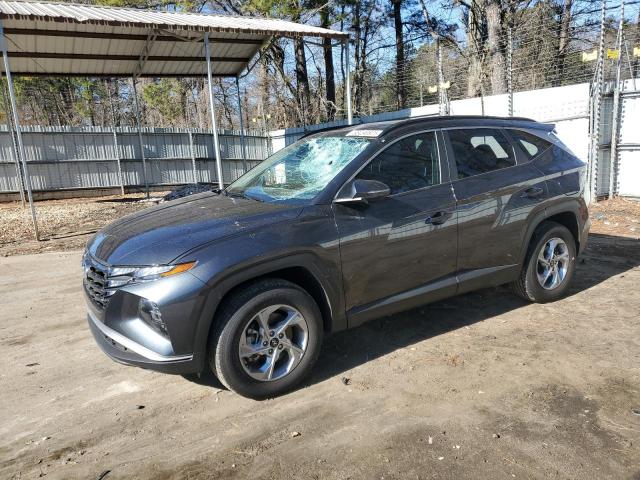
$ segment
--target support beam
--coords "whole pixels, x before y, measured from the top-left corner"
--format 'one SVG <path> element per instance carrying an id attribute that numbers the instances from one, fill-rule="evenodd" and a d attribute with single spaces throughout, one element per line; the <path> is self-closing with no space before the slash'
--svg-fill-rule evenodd
<path id="1" fill-rule="evenodd" d="M 0 49 L 2 50 L 5 74 L 8 86 L 10 103 L 13 115 L 14 125 L 18 147 L 18 152 L 21 158 L 27 191 L 34 231 L 35 239 L 40 241 L 35 209 L 33 199 L 31 184 L 27 166 L 18 111 L 15 98 L 15 93 L 11 74 L 5 37 L 3 29 L 2 19 L 0 17 Z"/>
<path id="2" fill-rule="evenodd" d="M 94 72 L 83 72 L 79 73 L 59 72 L 50 71 L 44 72 L 21 71 L 12 73 L 14 77 L 24 76 L 29 77 L 45 77 L 84 78 L 90 77 L 95 78 L 103 78 L 126 77 L 130 76 L 130 71 L 125 71 L 112 73 Z M 136 78 L 170 78 L 175 79 L 178 74 L 174 73 L 140 73 Z M 203 73 L 180 73 L 179 78 L 201 78 Z M 216 78 L 235 78 L 236 73 L 226 73 L 224 74 L 212 74 Z"/>
<path id="3" fill-rule="evenodd" d="M 218 179 L 218 183 L 220 190 L 224 190 L 224 183 L 222 175 L 222 168 L 219 143 L 215 110 L 213 88 L 213 80 L 209 40 L 209 34 L 207 31 L 204 35 L 205 58 L 207 67 L 208 90 L 209 102 L 214 144 L 214 149 L 216 157 L 216 170 Z"/>
<path id="4" fill-rule="evenodd" d="M 144 146 L 143 137 L 141 129 L 141 120 L 138 101 L 137 87 L 136 86 L 137 81 L 135 77 L 132 77 L 132 82 L 134 98 L 134 103 L 136 123 L 137 130 L 142 162 L 143 172 L 143 179 L 145 186 L 146 197 L 149 198 L 149 188 L 146 165 L 146 158 L 144 150 Z"/>
<path id="5" fill-rule="evenodd" d="M 248 171 L 245 138 L 242 107 L 241 94 L 239 82 L 239 78 L 237 76 L 235 80 L 237 92 L 238 104 L 239 120 L 242 155 L 243 173 L 246 173 Z"/>
<path id="6" fill-rule="evenodd" d="M 192 165 L 193 184 L 196 185 L 198 184 L 198 180 L 196 162 L 195 150 L 193 138 L 193 135 L 191 131 L 188 132 L 188 137 L 190 150 L 190 154 Z"/>
<path id="7" fill-rule="evenodd" d="M 99 32 L 90 32 L 21 28 L 5 28 L 5 34 L 10 35 L 62 37 L 71 38 L 79 38 L 132 41 L 146 41 L 147 35 L 141 34 L 130 34 Z M 264 43 L 264 39 L 241 39 L 217 37 L 209 40 L 218 43 L 237 45 L 239 44 L 260 46 Z M 186 42 L 202 42 L 202 38 L 198 37 L 187 37 L 175 34 L 168 30 L 161 30 L 166 35 L 159 35 L 155 40 L 162 42 L 174 42 L 176 38 Z"/>
<path id="8" fill-rule="evenodd" d="M 119 153 L 119 149 L 117 136 L 117 132 L 115 126 L 113 128 L 114 156 L 117 163 L 117 171 L 120 184 L 121 194 L 123 196 L 125 195 L 124 186 L 124 180 L 122 171 L 121 166 L 121 162 Z"/>
<path id="9" fill-rule="evenodd" d="M 11 52 L 11 58 L 27 58 L 73 60 L 97 60 L 109 62 L 114 61 L 138 61 L 140 56 L 134 55 L 106 54 L 83 54 L 65 53 L 35 52 L 21 51 L 19 52 Z M 202 60 L 197 56 L 147 56 L 145 60 L 151 62 L 182 62 L 191 63 Z M 212 61 L 220 62 L 239 63 L 245 64 L 252 59 L 248 57 L 212 57 Z"/>
<path id="10" fill-rule="evenodd" d="M 12 151 L 14 158 L 16 173 L 17 188 L 19 190 L 22 207 L 25 207 L 25 189 L 20 164 L 20 157 L 15 137 L 15 134 L 11 117 L 11 113 L 8 101 L 8 95 L 5 91 L 4 86 L 2 86 L 3 107 L 6 114 L 8 131 L 11 137 Z M 0 81 L 2 77 L 0 74 Z"/>
<path id="11" fill-rule="evenodd" d="M 345 46 L 345 77 L 345 83 L 347 110 L 347 119 L 348 125 L 353 125 L 352 107 L 351 92 L 350 67 L 350 50 L 349 46 L 350 42 L 350 39 L 347 39 L 344 44 Z"/>

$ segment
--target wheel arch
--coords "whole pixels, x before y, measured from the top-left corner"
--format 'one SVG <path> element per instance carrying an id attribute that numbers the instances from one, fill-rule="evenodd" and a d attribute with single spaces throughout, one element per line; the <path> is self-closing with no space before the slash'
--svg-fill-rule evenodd
<path id="1" fill-rule="evenodd" d="M 535 232 L 542 223 L 546 221 L 551 221 L 564 226 L 569 230 L 575 240 L 576 252 L 580 252 L 580 240 L 579 211 L 579 205 L 575 202 L 564 202 L 564 203 L 550 207 L 539 213 L 530 221 L 521 253 L 520 264 L 523 265 L 526 260 L 526 256 L 530 245 L 534 238 Z"/>
<path id="2" fill-rule="evenodd" d="M 580 225 L 579 221 L 580 209 L 580 205 L 576 202 L 570 201 L 548 207 L 537 213 L 533 219 L 529 223 L 525 239 L 520 257 L 520 264 L 524 265 L 528 251 L 536 231 L 542 222 L 555 222 L 567 228 L 573 237 L 576 243 L 576 252 L 580 252 Z"/>
<path id="3" fill-rule="evenodd" d="M 319 279 L 324 278 L 309 259 L 292 257 L 287 257 L 263 264 L 246 268 L 227 277 L 214 287 L 209 290 L 202 312 L 194 341 L 195 350 L 199 352 L 206 352 L 209 335 L 214 325 L 216 316 L 226 301 L 236 291 L 260 280 L 270 278 L 276 278 L 288 281 L 298 286 L 307 292 L 317 304 L 321 312 L 324 332 L 330 332 L 346 328 L 346 318 L 342 309 L 341 313 L 342 298 Z"/>
<path id="4" fill-rule="evenodd" d="M 300 265 L 295 265 L 272 270 L 241 281 L 230 288 L 228 288 L 222 297 L 216 309 L 217 312 L 227 299 L 236 292 L 250 284 L 266 279 L 271 278 L 279 279 L 288 281 L 298 286 L 307 292 L 314 300 L 321 311 L 323 323 L 323 330 L 330 333 L 332 325 L 332 313 L 331 304 L 327 293 L 324 287 L 312 272 L 307 267 Z"/>

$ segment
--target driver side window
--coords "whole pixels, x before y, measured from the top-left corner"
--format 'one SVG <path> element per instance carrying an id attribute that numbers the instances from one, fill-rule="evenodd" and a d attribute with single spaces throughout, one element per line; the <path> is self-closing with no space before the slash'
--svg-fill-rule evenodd
<path id="1" fill-rule="evenodd" d="M 435 132 L 426 132 L 407 137 L 394 143 L 378 155 L 357 175 L 356 179 L 369 180 L 376 180 L 384 183 L 390 187 L 391 194 L 395 194 L 423 188 L 440 183 L 440 172 Z"/>

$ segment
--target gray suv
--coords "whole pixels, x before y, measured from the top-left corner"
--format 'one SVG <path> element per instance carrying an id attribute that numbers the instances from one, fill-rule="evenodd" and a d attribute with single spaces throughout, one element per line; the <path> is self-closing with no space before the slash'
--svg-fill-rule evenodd
<path id="1" fill-rule="evenodd" d="M 518 118 L 462 117 L 435 117 L 369 124 L 329 130 L 308 136 L 276 153 L 222 191 L 212 191 L 159 205 L 121 219 L 97 233 L 88 245 L 83 260 L 89 326 L 98 344 L 114 361 L 176 374 L 200 373 L 210 368 L 222 383 L 245 397 L 262 398 L 277 395 L 294 387 L 308 374 L 317 360 L 324 334 L 360 325 L 365 321 L 480 288 L 511 283 L 516 293 L 533 302 L 551 302 L 565 294 L 573 275 L 576 257 L 586 244 L 589 225 L 587 205 L 584 199 L 585 165 L 556 138 L 552 126 Z"/>

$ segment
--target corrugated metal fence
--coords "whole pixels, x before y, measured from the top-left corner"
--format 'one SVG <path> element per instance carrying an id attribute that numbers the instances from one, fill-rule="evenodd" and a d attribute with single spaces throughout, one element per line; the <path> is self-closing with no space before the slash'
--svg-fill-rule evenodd
<path id="1" fill-rule="evenodd" d="M 136 129 L 90 127 L 82 128 L 48 127 L 23 127 L 23 138 L 30 177 L 34 191 L 46 191 L 64 189 L 119 187 L 124 186 L 145 186 L 138 133 Z M 148 183 L 152 186 L 181 184 L 198 182 L 209 183 L 217 182 L 213 137 L 210 131 L 194 129 L 158 129 L 144 128 L 142 132 Z M 242 150 L 239 132 L 226 130 L 219 133 L 224 182 L 230 182 L 243 173 Z M 15 163 L 15 152 L 11 134 L 5 126 L 0 126 L 0 192 L 18 192 L 19 186 Z M 247 165 L 250 169 L 269 155 L 269 140 L 258 132 L 248 131 L 245 136 L 247 160 Z M 118 162 L 121 166 L 122 180 L 118 171 Z"/>

